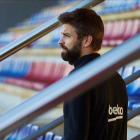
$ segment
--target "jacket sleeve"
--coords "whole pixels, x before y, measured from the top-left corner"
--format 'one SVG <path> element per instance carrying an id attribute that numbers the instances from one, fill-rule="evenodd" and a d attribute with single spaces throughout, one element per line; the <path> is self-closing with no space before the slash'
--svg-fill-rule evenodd
<path id="1" fill-rule="evenodd" d="M 87 92 L 71 101 L 70 103 L 69 101 L 69 114 L 68 118 L 69 118 L 67 129 L 68 127 L 67 133 L 64 138 L 64 140 L 87 140 L 89 134 L 90 114 L 90 107 L 91 101 L 90 92 Z"/>

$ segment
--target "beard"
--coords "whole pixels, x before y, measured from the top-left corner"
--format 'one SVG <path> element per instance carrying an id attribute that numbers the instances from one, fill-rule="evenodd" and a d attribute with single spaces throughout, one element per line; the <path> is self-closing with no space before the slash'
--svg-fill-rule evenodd
<path id="1" fill-rule="evenodd" d="M 62 52 L 61 55 L 61 56 L 64 61 L 68 61 L 69 63 L 69 64 L 73 65 L 76 60 L 80 57 L 81 53 L 81 41 L 80 40 L 72 47 L 73 48 L 69 50 L 67 47 L 62 44 L 60 45 L 65 51 L 66 52 Z"/>

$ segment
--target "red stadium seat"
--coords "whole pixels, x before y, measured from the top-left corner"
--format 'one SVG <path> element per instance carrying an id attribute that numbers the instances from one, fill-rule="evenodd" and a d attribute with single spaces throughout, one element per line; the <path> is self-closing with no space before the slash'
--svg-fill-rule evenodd
<path id="1" fill-rule="evenodd" d="M 113 31 L 114 22 L 111 22 L 109 21 L 106 26 L 106 33 L 104 35 L 104 39 L 110 40 L 108 39 L 111 37 L 112 29 Z"/>
<path id="2" fill-rule="evenodd" d="M 106 29 L 105 30 L 104 36 L 103 39 L 104 37 L 102 44 L 103 46 L 107 46 L 108 45 L 108 41 L 111 37 L 112 29 L 113 31 L 114 22 L 110 22 L 110 20 L 107 24 L 106 26 L 105 24 Z"/>
<path id="3" fill-rule="evenodd" d="M 134 19 L 136 20 L 132 20 L 124 21 L 125 20 L 112 22 L 105 23 L 104 27 L 106 28 L 105 31 L 103 39 L 103 41 L 102 45 L 105 46 L 115 46 L 120 44 L 131 37 L 135 35 L 139 32 L 140 32 L 140 20 L 138 19 Z"/>
<path id="4" fill-rule="evenodd" d="M 113 32 L 111 40 L 107 43 L 110 43 L 107 45 L 111 46 L 115 46 L 120 44 L 119 41 L 122 37 L 123 36 L 126 29 L 126 26 L 127 22 L 123 20 L 121 21 L 117 21 L 114 28 L 113 27 Z"/>
<path id="5" fill-rule="evenodd" d="M 133 29 L 131 33 L 131 37 L 135 35 L 140 32 L 140 20 L 139 19 L 135 19 L 134 22 L 134 24 Z"/>
<path id="6" fill-rule="evenodd" d="M 64 71 L 65 67 L 65 65 L 61 63 L 57 63 L 55 67 L 54 72 L 52 75 L 51 80 L 50 80 L 52 83 L 62 78 L 63 76 Z"/>
<path id="7" fill-rule="evenodd" d="M 126 29 L 122 39 L 124 40 L 122 41 L 126 40 L 131 37 L 131 34 L 133 30 L 134 25 L 134 21 L 132 20 L 128 20 L 127 23 Z"/>
<path id="8" fill-rule="evenodd" d="M 47 83 L 37 82 L 26 80 L 22 79 L 10 78 L 6 78 L 5 81 L 7 83 L 20 86 L 23 87 L 32 89 L 37 90 L 42 90 L 48 86 L 49 86 Z"/>
<path id="9" fill-rule="evenodd" d="M 51 81 L 53 73 L 54 75 L 55 66 L 56 68 L 56 63 L 51 62 L 47 62 L 45 66 L 44 73 L 42 73 L 42 79 L 43 77 L 42 81 L 45 82 L 51 83 L 53 81 Z"/>

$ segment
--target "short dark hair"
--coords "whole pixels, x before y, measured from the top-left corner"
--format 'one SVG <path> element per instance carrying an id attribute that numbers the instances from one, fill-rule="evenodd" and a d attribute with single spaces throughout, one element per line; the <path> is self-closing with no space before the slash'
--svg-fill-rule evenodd
<path id="1" fill-rule="evenodd" d="M 94 51 L 102 49 L 101 48 L 102 40 L 104 33 L 104 27 L 103 22 L 100 16 L 97 15 L 96 12 L 90 9 L 84 8 L 80 8 L 82 9 L 77 9 L 71 12 L 66 12 L 62 14 L 58 17 L 59 22 L 62 24 L 69 24 L 75 27 L 78 38 L 78 39 L 82 39 L 84 36 L 91 35 L 93 39 L 91 45 L 92 46 Z"/>

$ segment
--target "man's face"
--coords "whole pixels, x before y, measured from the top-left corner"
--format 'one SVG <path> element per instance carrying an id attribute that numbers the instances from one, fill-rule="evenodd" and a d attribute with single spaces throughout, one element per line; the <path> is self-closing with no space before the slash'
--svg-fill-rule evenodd
<path id="1" fill-rule="evenodd" d="M 64 61 L 68 61 L 71 65 L 72 64 L 80 57 L 81 53 L 81 40 L 77 40 L 77 34 L 74 27 L 69 24 L 63 24 L 62 29 L 62 36 L 58 43 L 59 43 L 62 49 L 61 56 Z"/>

